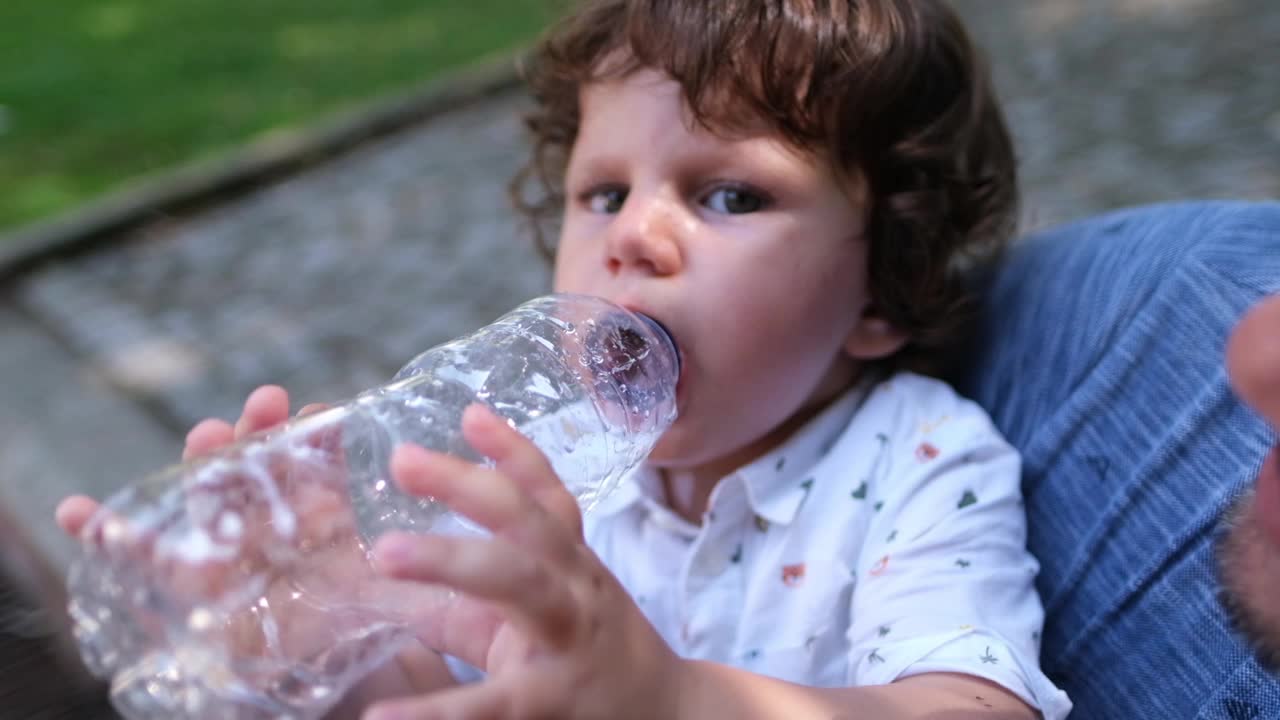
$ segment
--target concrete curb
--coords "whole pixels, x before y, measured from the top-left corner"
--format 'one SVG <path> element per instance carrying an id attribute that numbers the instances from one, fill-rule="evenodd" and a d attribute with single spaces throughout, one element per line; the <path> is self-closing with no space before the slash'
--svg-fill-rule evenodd
<path id="1" fill-rule="evenodd" d="M 59 216 L 18 228 L 0 239 L 0 282 L 47 260 L 91 249 L 123 236 L 125 231 L 146 221 L 223 200 L 357 146 L 363 142 L 401 130 L 435 116 L 514 88 L 519 84 L 518 66 L 523 51 L 485 58 L 410 90 L 302 128 L 272 134 L 214 160 L 196 163 L 146 178 L 103 198 Z"/>

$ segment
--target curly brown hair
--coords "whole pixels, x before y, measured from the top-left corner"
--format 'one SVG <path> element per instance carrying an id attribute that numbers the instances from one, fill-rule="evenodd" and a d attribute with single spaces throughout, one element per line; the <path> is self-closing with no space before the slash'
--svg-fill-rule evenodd
<path id="1" fill-rule="evenodd" d="M 827 161 L 841 178 L 864 177 L 868 188 L 869 283 L 873 301 L 881 315 L 909 336 L 908 344 L 888 362 L 895 367 L 933 373 L 942 370 L 943 351 L 959 340 L 975 306 L 963 270 L 997 257 L 1015 228 L 1018 197 L 1014 149 L 985 64 L 956 14 L 940 0 L 587 0 L 546 34 L 523 67 L 535 103 L 525 122 L 533 137 L 532 155 L 510 185 L 513 202 L 530 223 L 540 250 L 552 258 L 546 223 L 558 217 L 564 206 L 564 172 L 580 121 L 579 92 L 583 84 L 620 77 L 644 67 L 662 71 L 679 83 L 692 118 L 707 129 L 731 130 L 742 125 L 741 118 L 761 119 L 793 145 Z"/>

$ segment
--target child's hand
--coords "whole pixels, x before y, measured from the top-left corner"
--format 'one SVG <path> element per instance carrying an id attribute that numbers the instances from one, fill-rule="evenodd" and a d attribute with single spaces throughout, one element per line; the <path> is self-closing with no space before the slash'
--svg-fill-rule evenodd
<path id="1" fill-rule="evenodd" d="M 101 505 L 85 496 L 73 496 L 60 503 L 55 515 L 64 532 L 112 553 L 125 553 L 178 603 L 215 604 L 250 576 L 261 576 L 270 582 L 263 591 L 277 625 L 276 651 L 304 658 L 326 640 L 320 629 L 333 629 L 333 622 L 316 617 L 334 589 L 374 578 L 364 550 L 360 545 L 346 501 L 341 446 L 332 430 L 325 428 L 306 441 L 317 452 L 296 463 L 272 465 L 270 472 L 296 521 L 296 529 L 283 541 L 272 527 L 272 513 L 261 502 L 237 498 L 241 491 L 250 499 L 258 496 L 241 488 L 251 484 L 236 471 L 216 476 L 217 486 L 198 485 L 186 491 L 184 503 L 197 503 L 205 491 L 213 492 L 216 510 L 199 518 L 188 516 L 193 532 L 215 532 L 224 512 L 236 515 L 243 534 L 230 554 L 195 558 L 154 552 L 157 539 L 166 531 L 156 524 L 131 526 L 127 514 L 121 518 L 94 517 Z M 212 418 L 198 423 L 189 434 L 183 452 L 184 461 L 203 456 L 255 432 L 277 426 L 289 418 L 289 395 L 279 387 L 263 386 L 251 393 L 236 425 Z M 210 629 L 228 642 L 227 648 L 241 657 L 256 657 L 265 651 L 264 621 L 251 610 L 225 617 L 225 624 Z M 290 542 L 299 559 L 306 555 L 305 568 L 280 571 L 264 547 Z M 288 582 L 305 583 L 308 593 L 305 604 L 290 600 L 299 596 Z M 322 405 L 309 405 L 300 414 L 323 410 Z"/>
<path id="2" fill-rule="evenodd" d="M 190 531 L 179 526 L 176 531 L 218 533 L 218 524 L 224 513 L 234 514 L 242 534 L 232 555 L 190 560 L 153 554 L 153 542 L 168 529 L 144 524 L 131 528 L 127 516 L 122 519 L 93 518 L 101 506 L 94 499 L 75 495 L 62 501 L 54 514 L 61 528 L 72 536 L 101 547 L 125 542 L 121 549 L 138 562 L 152 564 L 150 571 L 170 589 L 196 603 L 211 602 L 247 573 L 272 573 L 271 561 L 262 554 L 261 546 L 280 543 L 272 512 L 260 499 L 259 478 L 228 470 L 184 491 L 184 501 L 188 504 Z M 347 504 L 341 443 L 334 428 L 324 427 L 308 437 L 307 444 L 316 452 L 295 462 L 287 457 L 271 457 L 268 472 L 298 525 L 287 539 L 299 553 L 323 552 L 328 556 L 343 556 L 343 563 L 311 563 L 336 570 L 366 566 L 363 550 L 359 549 Z M 210 454 L 255 432 L 274 427 L 288 420 L 289 397 L 281 387 L 261 386 L 248 396 L 241 417 L 234 425 L 219 419 L 204 419 L 188 433 L 182 456 L 184 461 Z M 300 416 L 325 408 L 319 404 L 303 407 Z"/>
<path id="3" fill-rule="evenodd" d="M 455 616 L 421 635 L 428 646 L 459 657 L 489 671 L 485 682 L 411 699 L 386 702 L 369 711 L 365 720 L 449 717 L 464 718 L 650 718 L 674 716 L 676 677 L 682 662 L 657 634 L 621 585 L 584 543 L 580 510 L 539 449 L 502 420 L 478 405 L 464 413 L 462 433 L 475 450 L 495 461 L 492 469 L 412 446 L 399 447 L 393 457 L 394 477 L 408 493 L 435 498 L 494 532 L 491 538 L 390 533 L 378 543 L 374 556 L 384 572 L 395 577 L 449 585 L 471 598 L 454 604 Z"/>
<path id="4" fill-rule="evenodd" d="M 182 457 L 184 461 L 210 453 L 249 434 L 276 426 L 288 419 L 289 401 L 287 391 L 277 386 L 260 386 L 247 397 L 242 414 L 235 425 L 220 419 L 208 418 L 196 424 L 186 437 Z M 62 531 L 74 538 L 78 538 L 86 523 L 97 512 L 99 502 L 85 496 L 76 495 L 62 499 L 55 511 L 55 518 Z M 306 414 L 325 407 L 317 404 L 304 407 L 298 414 Z"/>

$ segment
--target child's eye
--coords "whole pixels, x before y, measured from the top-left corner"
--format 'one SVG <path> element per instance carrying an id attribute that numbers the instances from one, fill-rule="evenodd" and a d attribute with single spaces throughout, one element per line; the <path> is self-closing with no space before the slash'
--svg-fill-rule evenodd
<path id="1" fill-rule="evenodd" d="M 739 186 L 727 186 L 713 190 L 704 198 L 703 203 L 713 211 L 729 214 L 743 214 L 756 212 L 762 209 L 768 204 L 768 200 L 763 194 L 748 188 Z"/>
<path id="2" fill-rule="evenodd" d="M 591 212 L 609 214 L 613 214 L 620 211 L 627 196 L 627 189 L 619 187 L 607 187 L 589 191 L 585 196 L 585 200 Z"/>

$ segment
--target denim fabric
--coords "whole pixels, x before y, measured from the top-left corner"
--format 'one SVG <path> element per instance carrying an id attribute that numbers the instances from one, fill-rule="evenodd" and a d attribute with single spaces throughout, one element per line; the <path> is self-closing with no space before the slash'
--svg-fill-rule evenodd
<path id="1" fill-rule="evenodd" d="M 985 302 L 983 326 L 956 385 L 989 410 L 1010 441 L 1023 451 L 1030 548 L 1043 563 L 1039 583 L 1048 616 L 1042 642 L 1042 666 L 1076 703 L 1073 719 L 1280 718 L 1280 680 L 1264 673 L 1230 627 L 1216 597 L 1213 545 L 1220 515 L 1254 477 L 1273 438 L 1261 420 L 1237 402 L 1227 384 L 1223 360 L 1225 338 L 1243 311 L 1265 293 L 1280 291 L 1280 204 L 1198 203 L 1136 208 L 1048 231 L 1020 243 L 996 276 Z"/>

